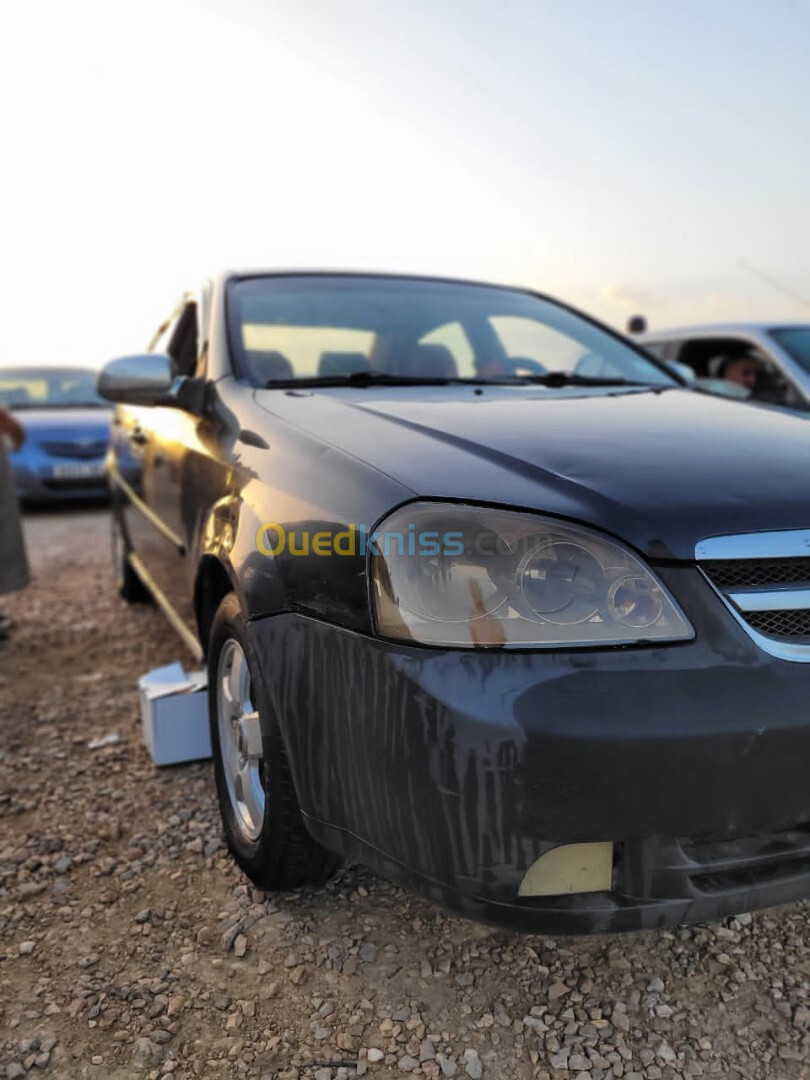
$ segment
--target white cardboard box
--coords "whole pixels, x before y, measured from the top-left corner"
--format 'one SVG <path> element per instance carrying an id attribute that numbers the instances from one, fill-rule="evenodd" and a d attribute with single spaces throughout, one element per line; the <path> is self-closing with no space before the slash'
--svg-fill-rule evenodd
<path id="1" fill-rule="evenodd" d="M 138 681 L 144 741 L 156 765 L 161 766 L 211 757 L 211 749 L 207 706 L 206 671 L 186 673 L 180 662 L 151 670 Z"/>

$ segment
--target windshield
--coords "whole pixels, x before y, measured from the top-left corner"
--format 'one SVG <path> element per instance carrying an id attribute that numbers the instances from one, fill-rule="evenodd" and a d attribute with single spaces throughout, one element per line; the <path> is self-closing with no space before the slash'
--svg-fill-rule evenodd
<path id="1" fill-rule="evenodd" d="M 30 408 L 110 407 L 109 403 L 99 397 L 96 391 L 96 373 L 91 370 L 0 369 L 0 405 L 16 410 Z"/>
<path id="2" fill-rule="evenodd" d="M 810 371 L 810 325 L 774 329 L 770 331 L 771 336 L 778 342 L 803 369 Z"/>
<path id="3" fill-rule="evenodd" d="M 353 382 L 361 386 L 372 380 L 435 381 L 469 380 L 499 382 L 541 381 L 550 376 L 551 385 L 561 385 L 566 379 L 664 386 L 677 385 L 671 377 L 620 339 L 556 303 L 511 289 L 417 279 L 353 276 L 300 276 L 241 279 L 230 284 L 228 295 L 228 319 L 237 369 L 257 387 L 294 382 Z"/>

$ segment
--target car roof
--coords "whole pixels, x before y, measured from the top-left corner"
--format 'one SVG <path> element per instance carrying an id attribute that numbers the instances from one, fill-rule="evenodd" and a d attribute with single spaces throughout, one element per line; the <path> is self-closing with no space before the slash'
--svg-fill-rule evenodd
<path id="1" fill-rule="evenodd" d="M 524 285 L 434 274 L 360 269 L 312 268 L 255 268 L 249 268 L 224 270 L 212 276 L 216 280 L 224 283 L 230 280 L 263 277 L 308 277 L 369 278 L 431 282 L 446 284 L 468 285 L 507 290 L 515 292 L 535 293 L 535 290 Z"/>
<path id="2" fill-rule="evenodd" d="M 804 322 L 800 320 L 770 320 L 768 321 L 748 321 L 699 324 L 674 327 L 658 330 L 648 331 L 642 334 L 632 335 L 641 341 L 648 341 L 658 338 L 667 338 L 677 336 L 694 336 L 702 334 L 709 334 L 713 336 L 721 334 L 765 332 L 777 328 L 800 327 L 810 327 L 810 322 Z"/>

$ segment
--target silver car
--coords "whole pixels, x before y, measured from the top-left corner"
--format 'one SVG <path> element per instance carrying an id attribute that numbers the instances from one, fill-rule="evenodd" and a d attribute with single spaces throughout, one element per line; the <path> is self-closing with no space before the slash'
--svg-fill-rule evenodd
<path id="1" fill-rule="evenodd" d="M 701 325 L 639 334 L 633 337 L 646 350 L 679 370 L 700 388 L 727 395 L 794 409 L 810 409 L 810 323 L 770 322 Z"/>

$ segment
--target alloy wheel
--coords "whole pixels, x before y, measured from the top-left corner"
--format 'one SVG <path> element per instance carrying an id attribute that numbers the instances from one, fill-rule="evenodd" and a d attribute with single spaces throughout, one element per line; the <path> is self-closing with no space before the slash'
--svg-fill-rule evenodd
<path id="1" fill-rule="evenodd" d="M 231 637 L 225 643 L 219 655 L 217 686 L 217 720 L 222 770 L 237 828 L 246 840 L 254 843 L 261 833 L 265 811 L 264 765 L 260 721 L 251 698 L 251 680 L 246 656 L 240 644 Z"/>

